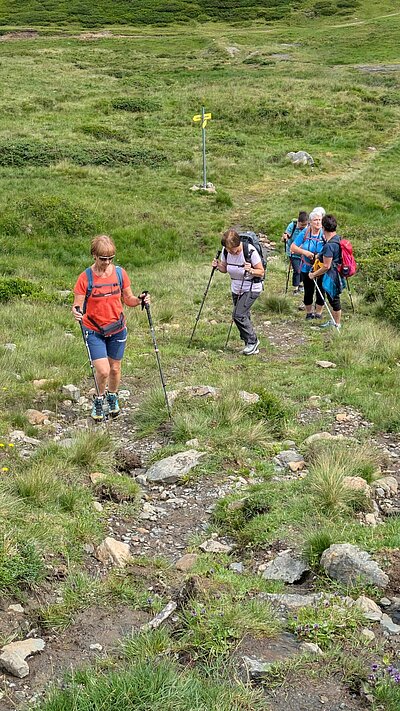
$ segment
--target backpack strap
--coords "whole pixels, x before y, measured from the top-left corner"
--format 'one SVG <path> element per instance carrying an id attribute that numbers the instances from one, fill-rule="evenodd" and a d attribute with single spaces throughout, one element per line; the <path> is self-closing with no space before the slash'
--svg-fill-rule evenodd
<path id="1" fill-rule="evenodd" d="M 295 231 L 297 227 L 297 219 L 293 219 L 292 221 L 293 225 L 292 230 L 290 234 L 289 239 L 292 239 Z"/>
<path id="2" fill-rule="evenodd" d="M 86 311 L 87 303 L 88 299 L 91 295 L 93 288 L 93 275 L 92 268 L 88 267 L 85 271 L 87 278 L 87 286 L 84 304 L 83 305 L 83 313 L 87 312 Z M 122 269 L 119 265 L 115 267 L 119 286 L 122 295 L 123 285 L 123 278 Z"/>
<path id="3" fill-rule="evenodd" d="M 83 313 L 85 313 L 86 312 L 87 302 L 92 292 L 93 286 L 93 275 L 91 267 L 87 267 L 89 268 L 86 268 L 85 272 L 87 279 L 87 285 L 85 298 L 83 306 Z"/>

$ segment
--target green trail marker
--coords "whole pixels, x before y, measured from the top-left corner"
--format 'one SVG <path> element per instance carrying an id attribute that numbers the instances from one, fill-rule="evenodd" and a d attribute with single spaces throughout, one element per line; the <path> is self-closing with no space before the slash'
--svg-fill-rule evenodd
<path id="1" fill-rule="evenodd" d="M 197 122 L 201 122 L 202 132 L 202 142 L 203 164 L 203 189 L 207 189 L 206 159 L 206 130 L 207 122 L 212 119 L 211 113 L 206 113 L 204 107 L 202 107 L 201 114 L 196 114 L 192 120 L 197 123 Z"/>

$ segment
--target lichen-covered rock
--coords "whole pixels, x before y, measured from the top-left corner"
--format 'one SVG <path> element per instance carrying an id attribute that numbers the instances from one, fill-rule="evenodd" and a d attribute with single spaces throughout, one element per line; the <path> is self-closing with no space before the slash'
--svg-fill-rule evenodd
<path id="1" fill-rule="evenodd" d="M 347 544 L 335 544 L 326 549 L 322 555 L 320 562 L 328 576 L 346 584 L 351 584 L 356 582 L 360 578 L 365 582 L 384 588 L 388 585 L 389 579 L 367 552 L 363 551 L 356 546 Z"/>

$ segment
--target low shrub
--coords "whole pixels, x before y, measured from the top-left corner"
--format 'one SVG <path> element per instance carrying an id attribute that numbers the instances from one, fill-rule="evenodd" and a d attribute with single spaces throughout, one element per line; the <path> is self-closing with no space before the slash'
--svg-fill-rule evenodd
<path id="1" fill-rule="evenodd" d="M 280 435 L 284 434 L 286 426 L 290 416 L 288 408 L 282 404 L 278 397 L 277 397 L 265 389 L 263 389 L 258 392 L 260 398 L 257 403 L 252 404 L 248 411 L 249 415 L 257 419 L 262 419 L 267 421 L 270 430 L 275 434 Z"/>
<path id="2" fill-rule="evenodd" d="M 119 131 L 115 129 L 111 129 L 105 126 L 97 125 L 85 125 L 81 126 L 79 130 L 86 135 L 92 136 L 99 140 L 114 140 L 119 141 L 125 143 L 129 141 L 129 138 L 125 132 Z"/>
<path id="3" fill-rule="evenodd" d="M 151 112 L 156 111 L 161 109 L 160 103 L 156 101 L 151 99 L 141 98 L 137 98 L 131 99 L 125 98 L 123 99 L 117 99 L 112 102 L 112 107 L 117 110 L 125 111 L 134 113 L 147 112 Z"/>
<path id="4" fill-rule="evenodd" d="M 17 277 L 13 278 L 5 277 L 0 277 L 0 302 L 3 303 L 9 301 L 14 298 L 31 297 L 36 297 L 43 294 L 43 288 L 39 285 L 27 280 Z"/>

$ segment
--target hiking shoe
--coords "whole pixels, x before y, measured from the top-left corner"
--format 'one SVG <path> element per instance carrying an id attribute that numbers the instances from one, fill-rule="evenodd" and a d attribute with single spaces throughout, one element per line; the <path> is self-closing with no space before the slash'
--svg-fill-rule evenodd
<path id="1" fill-rule="evenodd" d="M 247 356 L 259 353 L 259 349 L 258 347 L 260 343 L 258 339 L 255 343 L 245 345 L 247 346 L 243 349 L 242 353 Z"/>
<path id="2" fill-rule="evenodd" d="M 314 313 L 314 319 L 318 319 L 318 320 L 322 319 L 322 314 L 320 314 Z"/>
<path id="3" fill-rule="evenodd" d="M 118 397 L 118 393 L 110 393 L 110 391 L 107 395 L 108 410 L 111 417 L 117 417 L 120 412 L 119 402 Z"/>
<path id="4" fill-rule="evenodd" d="M 93 404 L 91 413 L 91 417 L 96 421 L 99 422 L 103 420 L 104 418 L 104 409 L 103 411 L 104 397 L 102 396 L 100 397 L 93 397 Z"/>
<path id="5" fill-rule="evenodd" d="M 314 317 L 314 313 L 307 313 L 305 318 L 307 319 L 305 320 L 313 320 L 315 316 Z"/>

